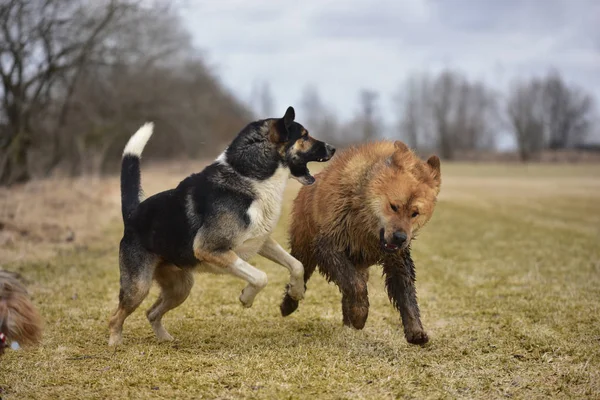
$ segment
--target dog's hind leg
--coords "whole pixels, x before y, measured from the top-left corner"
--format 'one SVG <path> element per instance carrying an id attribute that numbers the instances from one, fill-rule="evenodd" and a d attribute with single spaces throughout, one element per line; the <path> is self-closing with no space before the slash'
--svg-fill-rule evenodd
<path id="1" fill-rule="evenodd" d="M 304 268 L 302 263 L 293 257 L 287 252 L 273 239 L 270 236 L 265 242 L 259 252 L 260 255 L 287 268 L 290 273 L 290 283 L 288 284 L 286 292 L 293 300 L 298 301 L 302 299 L 305 291 L 304 276 Z"/>
<path id="2" fill-rule="evenodd" d="M 201 261 L 206 262 L 216 267 L 221 268 L 224 273 L 228 273 L 237 277 L 244 279 L 248 284 L 242 291 L 239 299 L 243 306 L 247 308 L 251 307 L 256 296 L 267 284 L 267 274 L 254 267 L 239 257 L 231 250 L 220 252 L 213 251 L 211 252 L 196 248 L 195 253 L 196 258 Z"/>
<path id="3" fill-rule="evenodd" d="M 167 264 L 162 264 L 155 269 L 154 278 L 162 289 L 159 297 L 146 314 L 149 321 L 159 341 L 172 341 L 173 338 L 162 325 L 162 318 L 165 313 L 181 305 L 187 298 L 194 284 L 194 278 L 192 272 L 188 270 L 179 268 L 173 265 Z"/>
<path id="4" fill-rule="evenodd" d="M 120 282 L 119 303 L 118 307 L 111 317 L 109 324 L 110 335 L 109 342 L 109 346 L 117 345 L 122 343 L 122 330 L 125 319 L 140 305 L 147 295 L 151 287 L 154 271 L 159 261 L 157 257 L 149 253 L 137 245 L 122 241 L 120 252 Z"/>
<path id="5" fill-rule="evenodd" d="M 389 298 L 396 309 L 400 312 L 406 338 L 409 343 L 414 344 L 424 344 L 428 342 L 428 337 L 423 328 L 420 318 L 420 313 L 417 301 L 415 283 L 415 268 L 409 250 L 405 250 L 402 254 L 385 257 L 383 264 L 383 270 L 385 277 L 385 283 Z"/>

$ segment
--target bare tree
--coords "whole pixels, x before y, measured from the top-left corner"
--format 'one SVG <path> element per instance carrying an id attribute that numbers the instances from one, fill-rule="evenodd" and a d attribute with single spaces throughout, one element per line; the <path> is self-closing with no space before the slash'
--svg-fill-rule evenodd
<path id="1" fill-rule="evenodd" d="M 127 138 L 144 120 L 151 119 L 170 134 L 156 136 L 147 150 L 164 156 L 201 153 L 234 135 L 248 118 L 248 110 L 222 87 L 194 49 L 179 17 L 168 2 L 132 0 L 5 0 L 0 3 L 0 140 L 0 185 L 27 180 L 31 174 L 42 175 L 56 167 L 71 174 L 98 173 L 106 168 L 108 159 L 116 161 Z"/>
<path id="2" fill-rule="evenodd" d="M 316 87 L 312 85 L 308 85 L 303 90 L 301 97 L 300 103 L 307 126 L 312 130 L 318 129 L 318 125 L 320 124 L 323 117 L 324 106 L 320 96 Z"/>
<path id="3" fill-rule="evenodd" d="M 580 143 L 584 140 L 590 129 L 592 117 L 593 101 L 591 96 L 576 87 L 567 85 L 557 71 L 552 71 L 546 78 L 543 85 L 545 122 L 545 126 L 547 130 L 548 147 L 552 149 L 562 149 L 573 146 Z"/>
<path id="4" fill-rule="evenodd" d="M 433 79 L 410 77 L 406 84 L 406 91 L 403 95 L 401 105 L 401 115 L 400 128 L 407 138 L 410 145 L 416 148 L 425 145 L 436 147 L 444 159 L 453 159 L 458 151 L 469 151 L 493 147 L 498 119 L 497 103 L 495 94 L 482 83 L 470 81 L 460 73 L 446 70 L 441 73 Z"/>
<path id="5" fill-rule="evenodd" d="M 476 150 L 494 148 L 494 143 L 498 120 L 498 113 L 496 95 L 481 82 L 475 82 L 463 81 L 459 89 L 458 96 L 459 111 L 457 116 L 455 129 L 456 147 L 462 150 Z"/>
<path id="6" fill-rule="evenodd" d="M 1 143 L 0 166 L 0 183 L 11 183 L 29 179 L 28 154 L 32 143 L 33 117 L 43 113 L 51 101 L 56 87 L 60 85 L 69 93 L 77 80 L 79 72 L 90 59 L 110 23 L 120 13 L 127 8 L 129 4 L 112 0 L 105 2 L 100 6 L 83 1 L 65 0 L 8 0 L 0 4 L 0 76 L 2 80 L 2 129 L 4 138 Z"/>
<path id="7" fill-rule="evenodd" d="M 338 135 L 339 128 L 339 124 L 334 112 L 329 107 L 324 104 L 316 87 L 312 85 L 309 85 L 304 88 L 300 101 L 303 117 L 303 121 L 305 121 L 307 129 L 315 136 L 334 144 L 340 144 L 341 139 Z"/>
<path id="8" fill-rule="evenodd" d="M 359 120 L 362 125 L 363 141 L 369 141 L 374 140 L 379 134 L 380 124 L 376 119 L 378 93 L 372 90 L 364 89 L 359 92 L 360 110 Z"/>
<path id="9" fill-rule="evenodd" d="M 397 93 L 394 97 L 398 112 L 398 127 L 401 137 L 404 137 L 410 147 L 417 149 L 427 145 L 430 140 L 431 125 L 431 100 L 429 79 L 427 75 L 416 75 L 414 74 L 409 76 L 405 82 L 399 89 Z"/>
<path id="10" fill-rule="evenodd" d="M 512 86 L 508 95 L 507 108 L 507 112 L 515 137 L 521 160 L 528 161 L 532 159 L 544 146 L 544 127 L 543 84 L 538 80 L 533 80 L 527 83 L 517 83 Z"/>
<path id="11" fill-rule="evenodd" d="M 261 118 L 266 118 L 273 117 L 274 113 L 274 101 L 270 86 L 268 82 L 264 81 L 262 84 L 259 97 Z"/>
<path id="12" fill-rule="evenodd" d="M 432 90 L 431 98 L 432 112 L 437 140 L 437 146 L 440 152 L 440 156 L 445 159 L 454 159 L 455 147 L 453 124 L 454 111 L 453 108 L 455 104 L 454 94 L 460 85 L 459 78 L 455 73 L 448 71 L 444 71 L 435 81 Z"/>
<path id="13" fill-rule="evenodd" d="M 166 5 L 136 8 L 112 21 L 110 31 L 105 35 L 103 44 L 97 48 L 94 57 L 101 58 L 103 62 L 98 62 L 94 59 L 78 71 L 79 77 L 65 95 L 59 119 L 54 125 L 58 144 L 48 170 L 59 165 L 68 168 L 71 174 L 98 174 L 103 170 L 108 153 L 123 136 L 128 134 L 127 128 L 134 129 L 130 122 L 148 117 L 158 121 L 169 109 L 173 116 L 180 115 L 179 109 L 168 105 L 169 100 L 175 94 L 172 72 L 185 60 L 184 55 L 193 51 L 186 32 L 182 31 L 176 15 Z M 171 140 L 171 145 L 183 143 L 179 136 L 177 140 Z M 170 145 L 165 145 L 162 150 L 168 150 Z M 189 111 L 198 114 L 199 110 Z"/>

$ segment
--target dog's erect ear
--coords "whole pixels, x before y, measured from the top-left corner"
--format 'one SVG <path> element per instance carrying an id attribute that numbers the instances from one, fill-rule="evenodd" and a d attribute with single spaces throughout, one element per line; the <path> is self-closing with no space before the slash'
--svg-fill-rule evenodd
<path id="1" fill-rule="evenodd" d="M 295 113 L 294 108 L 290 106 L 286 111 L 285 115 L 281 119 L 277 119 L 274 125 L 275 129 L 271 129 L 270 138 L 273 143 L 282 143 L 287 141 L 289 136 L 289 132 L 295 118 Z"/>
<path id="2" fill-rule="evenodd" d="M 441 179 L 441 171 L 440 160 L 438 156 L 434 155 L 433 155 L 428 158 L 427 163 L 431 169 L 433 178 L 439 183 Z"/>
<path id="3" fill-rule="evenodd" d="M 392 155 L 392 163 L 400 170 L 404 170 L 405 166 L 409 161 L 411 157 L 410 151 L 407 145 L 400 141 L 395 141 L 394 144 L 395 151 Z"/>
<path id="4" fill-rule="evenodd" d="M 294 108 L 290 106 L 286 111 L 286 112 L 283 118 L 283 122 L 286 129 L 287 130 L 290 128 L 295 119 L 295 113 Z"/>
<path id="5" fill-rule="evenodd" d="M 400 141 L 395 141 L 394 144 L 394 146 L 396 149 L 401 151 L 404 152 L 409 150 L 408 146 L 404 143 Z"/>

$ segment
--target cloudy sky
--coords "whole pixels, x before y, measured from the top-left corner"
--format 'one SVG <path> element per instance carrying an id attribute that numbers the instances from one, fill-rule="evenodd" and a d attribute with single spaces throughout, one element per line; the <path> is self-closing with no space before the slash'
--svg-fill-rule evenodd
<path id="1" fill-rule="evenodd" d="M 332 0 L 279 1 L 275 0 L 187 0 L 184 15 L 196 45 L 203 50 L 209 63 L 215 67 L 223 82 L 241 98 L 248 101 L 254 83 L 268 80 L 274 97 L 276 110 L 282 113 L 289 104 L 298 106 L 302 89 L 309 84 L 316 85 L 323 100 L 343 118 L 350 118 L 357 110 L 358 91 L 363 87 L 379 91 L 382 113 L 388 123 L 393 123 L 393 97 L 402 82 L 411 72 L 436 71 L 446 67 L 460 70 L 499 89 L 504 89 L 513 78 L 544 74 L 551 67 L 555 67 L 564 74 L 565 78 L 586 88 L 600 100 L 600 0 Z"/>

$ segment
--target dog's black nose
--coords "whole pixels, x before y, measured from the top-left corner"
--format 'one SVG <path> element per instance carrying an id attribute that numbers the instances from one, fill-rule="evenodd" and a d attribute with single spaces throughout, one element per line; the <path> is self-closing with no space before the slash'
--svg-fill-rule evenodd
<path id="1" fill-rule="evenodd" d="M 392 239 L 393 244 L 400 246 L 404 244 L 406 242 L 407 238 L 407 237 L 406 233 L 399 231 L 395 231 L 397 232 L 394 232 Z"/>
<path id="2" fill-rule="evenodd" d="M 328 144 L 325 145 L 327 153 L 331 156 L 333 156 L 336 150 L 332 145 Z"/>

